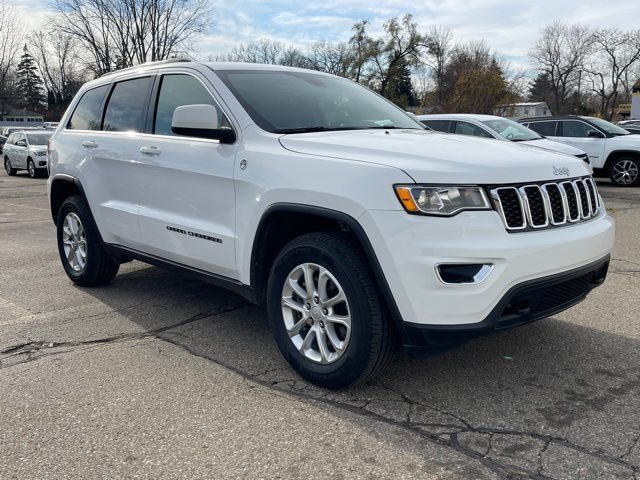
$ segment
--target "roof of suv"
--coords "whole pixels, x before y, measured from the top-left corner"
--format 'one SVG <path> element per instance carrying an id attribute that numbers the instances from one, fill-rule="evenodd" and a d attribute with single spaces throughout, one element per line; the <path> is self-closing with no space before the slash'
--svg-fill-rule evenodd
<path id="1" fill-rule="evenodd" d="M 95 81 L 90 83 L 101 83 L 123 73 L 130 72 L 160 69 L 167 68 L 174 68 L 178 66 L 189 64 L 194 65 L 203 65 L 215 71 L 242 70 L 283 71 L 287 71 L 332 76 L 329 74 L 314 70 L 285 66 L 277 65 L 237 62 L 200 62 L 181 59 L 171 59 L 163 61 L 150 62 L 119 70 L 105 74 Z"/>
<path id="2" fill-rule="evenodd" d="M 589 118 L 588 116 L 568 115 L 560 115 L 556 116 L 549 116 L 533 117 L 529 117 L 523 118 L 518 120 L 518 122 L 537 121 L 546 121 L 561 120 L 580 119 L 584 119 L 588 120 Z"/>
<path id="3" fill-rule="evenodd" d="M 426 115 L 418 115 L 417 117 L 422 120 L 437 119 L 467 119 L 480 121 L 487 120 L 492 120 L 505 118 L 499 116 L 483 114 L 428 114 Z"/>

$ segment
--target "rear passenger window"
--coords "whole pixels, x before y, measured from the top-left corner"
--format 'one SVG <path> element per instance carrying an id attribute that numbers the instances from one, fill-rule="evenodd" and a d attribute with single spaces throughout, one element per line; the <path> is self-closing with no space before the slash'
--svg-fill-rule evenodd
<path id="1" fill-rule="evenodd" d="M 449 132 L 450 120 L 423 120 L 422 123 L 428 127 L 434 130 L 447 133 Z"/>
<path id="2" fill-rule="evenodd" d="M 532 122 L 527 127 L 541 135 L 546 136 L 556 136 L 556 129 L 557 121 L 545 121 L 541 122 Z"/>
<path id="3" fill-rule="evenodd" d="M 119 132 L 124 131 L 131 131 L 140 132 L 144 130 L 146 114 L 146 109 L 149 91 L 152 81 L 151 77 L 146 77 L 116 83 L 107 104 L 104 120 L 103 130 Z"/>
<path id="4" fill-rule="evenodd" d="M 109 85 L 105 85 L 85 92 L 75 109 L 68 123 L 67 128 L 75 130 L 99 130 L 101 125 L 102 115 L 102 106 L 104 97 L 108 90 Z"/>
<path id="5" fill-rule="evenodd" d="M 199 80 L 189 75 L 181 74 L 171 74 L 162 76 L 162 81 L 158 97 L 154 126 L 154 133 L 161 135 L 175 135 L 171 129 L 171 124 L 174 112 L 177 107 L 187 105 L 206 104 L 214 106 L 217 109 L 221 127 L 230 127 L 229 123 L 209 92 Z"/>

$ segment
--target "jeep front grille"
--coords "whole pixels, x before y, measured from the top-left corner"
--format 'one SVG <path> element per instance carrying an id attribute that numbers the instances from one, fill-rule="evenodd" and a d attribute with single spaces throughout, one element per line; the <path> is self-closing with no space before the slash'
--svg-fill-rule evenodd
<path id="1" fill-rule="evenodd" d="M 500 186 L 490 188 L 491 197 L 508 231 L 523 231 L 560 226 L 588 220 L 598 215 L 600 208 L 600 203 L 596 185 L 590 176 L 573 180 L 535 184 Z"/>

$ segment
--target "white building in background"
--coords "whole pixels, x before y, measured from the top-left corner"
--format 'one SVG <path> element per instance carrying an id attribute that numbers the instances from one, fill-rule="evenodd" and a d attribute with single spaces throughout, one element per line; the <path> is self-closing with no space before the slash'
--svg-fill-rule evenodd
<path id="1" fill-rule="evenodd" d="M 9 107 L 4 111 L 0 117 L 0 120 L 4 126 L 36 126 L 44 121 L 43 116 L 35 112 L 32 112 L 22 108 Z"/>
<path id="2" fill-rule="evenodd" d="M 526 102 L 522 103 L 518 103 L 507 105 L 500 105 L 495 108 L 494 113 L 497 115 L 514 119 L 534 117 L 551 116 L 552 114 L 546 102 Z"/>

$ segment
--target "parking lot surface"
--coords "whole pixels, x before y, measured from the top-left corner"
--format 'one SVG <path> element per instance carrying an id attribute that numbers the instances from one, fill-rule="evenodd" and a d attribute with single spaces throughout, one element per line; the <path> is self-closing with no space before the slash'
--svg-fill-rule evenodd
<path id="1" fill-rule="evenodd" d="M 601 194 L 617 223 L 617 239 L 608 280 L 581 304 L 552 318 L 471 342 L 455 350 L 422 360 L 411 360 L 401 354 L 377 380 L 342 392 L 325 391 L 303 382 L 283 361 L 269 333 L 264 312 L 232 293 L 136 261 L 122 266 L 116 280 L 106 288 L 81 289 L 66 278 L 58 257 L 44 179 L 0 177 L 0 478 L 470 478 L 637 479 L 640 475 L 640 188 L 623 189 L 600 183 Z"/>

